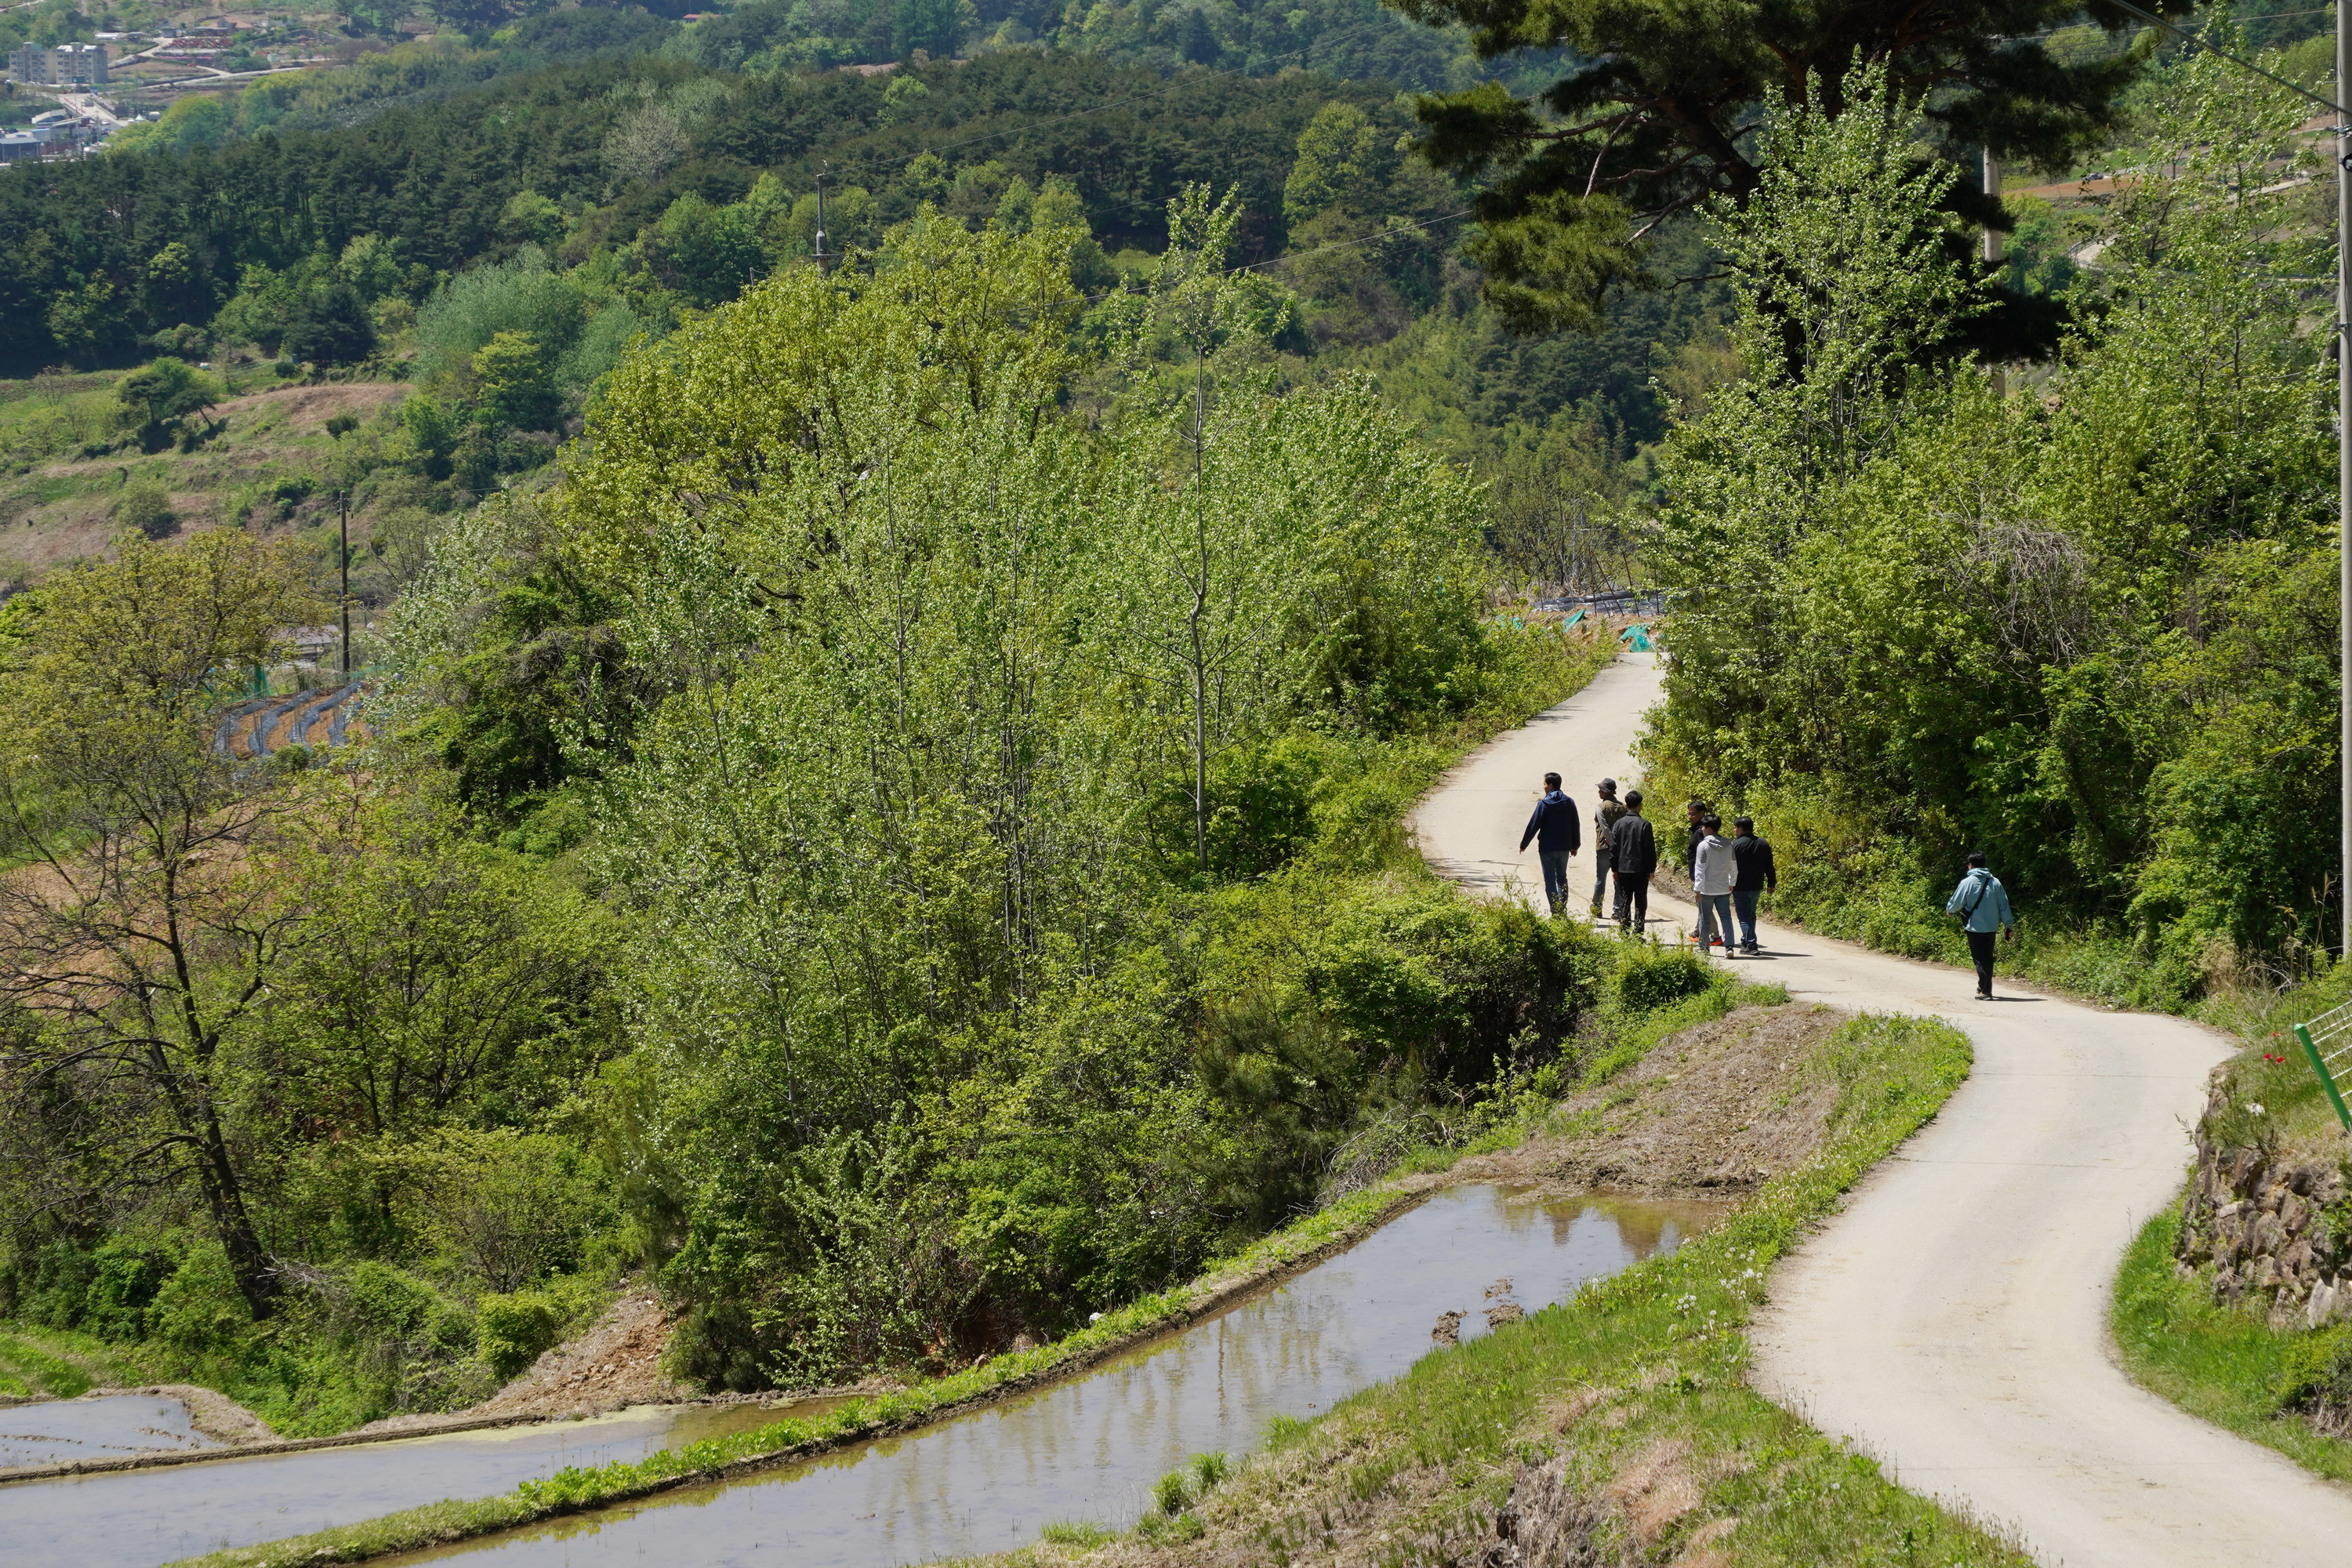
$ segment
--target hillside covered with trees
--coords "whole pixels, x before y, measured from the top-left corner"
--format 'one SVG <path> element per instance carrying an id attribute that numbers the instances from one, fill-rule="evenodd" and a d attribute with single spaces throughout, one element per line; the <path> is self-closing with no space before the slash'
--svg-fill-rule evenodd
<path id="1" fill-rule="evenodd" d="M 1534 710 L 1580 678 L 1576 644 L 1489 616 L 1477 494 L 1354 378 L 1286 393 L 1272 338 L 1286 301 L 1229 271 L 1240 208 L 1193 190 L 1146 289 L 1105 321 L 1073 279 L 1087 237 L 1074 206 L 972 224 L 933 211 L 892 229 L 861 268 L 787 267 L 621 361 L 550 485 L 509 489 L 453 522 L 404 599 L 366 764 L 224 755 L 209 672 L 264 659 L 278 628 L 320 614 L 288 550 L 231 528 L 118 550 L 9 605 L 10 857 L 0 968 L 11 1029 L 0 1173 L 11 1215 L 7 1310 L 42 1329 L 135 1346 L 152 1368 L 226 1386 L 290 1431 L 478 1398 L 600 1301 L 614 1269 L 650 1268 L 686 1311 L 680 1369 L 725 1387 L 786 1385 L 959 1362 L 1151 1289 L 1317 1200 L 1332 1151 L 1370 1126 L 1433 1113 L 1467 1137 L 1547 1085 L 1600 995 L 1590 942 L 1520 911 L 1475 906 L 1416 866 L 1399 814 L 1459 743 Z"/>
<path id="2" fill-rule="evenodd" d="M 756 5 L 687 26 L 637 11 L 481 16 L 466 44 L 414 45 L 168 116 L 108 156 L 0 177 L 0 349 L 39 375 L 0 402 L 9 525 L 72 510 L 121 530 L 93 558 L 22 577 L 0 616 L 0 1315 L 233 1392 L 289 1432 L 468 1404 L 640 1277 L 679 1311 L 678 1369 L 741 1390 L 949 1368 L 1154 1289 L 1328 1197 L 1346 1151 L 1468 1142 L 1559 1091 L 1644 972 L 1669 999 L 1696 968 L 1459 894 L 1410 853 L 1402 814 L 1451 756 L 1573 690 L 1601 654 L 1502 606 L 1528 584 L 1643 579 L 1671 592 L 1669 700 L 1647 744 L 1653 784 L 1753 810 L 1781 845 L 1784 910 L 1889 945 L 1940 952 L 1936 889 L 1964 847 L 1994 852 L 2052 973 L 2175 1005 L 2235 976 L 2307 973 L 2327 898 L 2336 693 L 2323 365 L 2302 289 L 2318 269 L 2298 108 L 2275 89 L 2119 46 L 2053 79 L 1983 64 L 1971 121 L 1919 83 L 1992 26 L 1956 25 L 1904 58 L 1723 89 L 1713 171 L 1650 181 L 1688 127 L 1553 157 L 1530 100 L 1554 77 L 1570 104 L 1715 56 L 1606 57 L 1582 11 L 1440 34 L 1532 79 L 1396 66 L 1379 82 L 1277 63 L 1333 18 L 1220 9 L 951 14 Z M 220 742 L 224 705 L 315 623 L 348 500 L 375 666 L 367 751 L 242 760 Z M 2150 170 L 2096 209 L 2016 202 L 2012 258 L 1986 269 L 1960 174 L 2004 109 L 2032 118 L 2016 153 Z"/>

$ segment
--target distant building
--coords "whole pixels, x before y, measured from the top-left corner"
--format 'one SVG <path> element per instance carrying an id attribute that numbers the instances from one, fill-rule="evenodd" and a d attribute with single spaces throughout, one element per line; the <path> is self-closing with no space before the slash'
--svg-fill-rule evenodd
<path id="1" fill-rule="evenodd" d="M 0 134 L 0 163 L 36 159 L 41 157 L 46 142 L 46 139 L 23 132 Z"/>
<path id="2" fill-rule="evenodd" d="M 83 87 L 105 86 L 109 81 L 106 47 L 99 44 L 63 44 L 51 48 L 29 43 L 18 47 L 10 56 L 10 69 L 13 79 L 22 85 Z"/>

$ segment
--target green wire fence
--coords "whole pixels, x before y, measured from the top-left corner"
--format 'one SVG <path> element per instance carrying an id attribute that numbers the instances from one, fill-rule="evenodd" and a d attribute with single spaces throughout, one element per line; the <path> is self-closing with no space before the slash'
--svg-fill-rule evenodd
<path id="1" fill-rule="evenodd" d="M 2346 1004 L 2293 1027 L 2344 1127 L 2352 1133 L 2352 1116 L 2339 1084 L 2339 1074 L 2352 1072 L 2352 1004 Z"/>

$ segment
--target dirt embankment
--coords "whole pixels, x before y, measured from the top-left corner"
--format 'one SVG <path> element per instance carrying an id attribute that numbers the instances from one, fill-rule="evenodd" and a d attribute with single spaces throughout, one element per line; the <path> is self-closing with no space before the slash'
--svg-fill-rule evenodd
<path id="1" fill-rule="evenodd" d="M 1467 1159 L 1431 1183 L 1473 1180 L 1538 1183 L 1581 1191 L 1596 1189 L 1661 1195 L 1736 1195 L 1798 1164 L 1819 1145 L 1839 1089 L 1811 1060 L 1820 1043 L 1849 1016 L 1826 1006 L 1747 1007 L 1671 1037 L 1630 1070 L 1565 1102 L 1551 1131 L 1512 1150 Z"/>
<path id="2" fill-rule="evenodd" d="M 502 1419 L 581 1418 L 635 1405 L 683 1403 L 701 1399 L 700 1392 L 669 1375 L 661 1365 L 673 1324 L 656 1294 L 640 1287 L 622 1296 L 587 1331 L 543 1353 L 532 1366 L 484 1402 L 455 1414 L 395 1415 L 358 1429 L 361 1434 L 425 1431 L 454 1423 Z"/>

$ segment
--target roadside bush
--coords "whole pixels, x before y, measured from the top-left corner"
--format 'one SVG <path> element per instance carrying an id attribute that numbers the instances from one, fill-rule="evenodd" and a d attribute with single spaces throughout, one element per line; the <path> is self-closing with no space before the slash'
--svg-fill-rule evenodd
<path id="1" fill-rule="evenodd" d="M 119 494 L 110 511 L 113 521 L 122 527 L 135 530 L 149 540 L 161 540 L 177 530 L 178 519 L 163 487 L 153 483 L 135 483 L 125 487 Z"/>
<path id="2" fill-rule="evenodd" d="M 1714 982 L 1714 973 L 1704 959 L 1686 947 L 1661 947 L 1645 943 L 1630 949 L 1621 957 L 1612 982 L 1616 1000 L 1629 1012 L 1650 1013 L 1706 990 Z"/>

